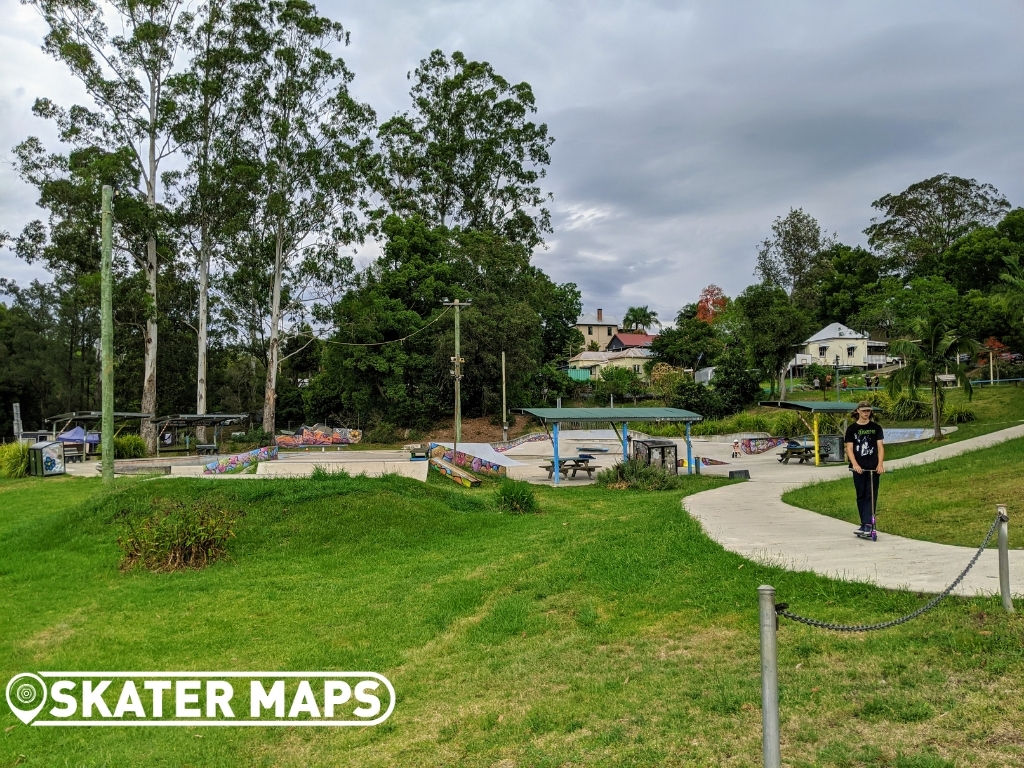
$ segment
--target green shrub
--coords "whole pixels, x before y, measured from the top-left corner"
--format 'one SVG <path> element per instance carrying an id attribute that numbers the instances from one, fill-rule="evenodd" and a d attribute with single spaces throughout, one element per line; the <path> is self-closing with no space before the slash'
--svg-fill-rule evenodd
<path id="1" fill-rule="evenodd" d="M 648 465 L 635 458 L 614 465 L 597 473 L 596 478 L 597 484 L 603 487 L 613 489 L 632 489 L 653 491 L 658 490 L 670 490 L 680 487 L 682 481 L 680 477 L 670 473 L 660 467 Z"/>
<path id="2" fill-rule="evenodd" d="M 28 472 L 29 456 L 29 443 L 13 442 L 0 445 L 0 476 L 7 478 L 21 478 L 26 476 Z"/>
<path id="3" fill-rule="evenodd" d="M 147 454 L 146 444 L 144 439 L 138 434 L 125 434 L 114 437 L 114 451 L 116 459 L 127 459 L 144 458 Z"/>
<path id="4" fill-rule="evenodd" d="M 943 416 L 946 423 L 951 425 L 971 422 L 977 420 L 977 416 L 975 411 L 967 405 L 962 404 L 946 404 L 943 411 Z"/>
<path id="5" fill-rule="evenodd" d="M 385 444 L 394 443 L 400 440 L 400 437 L 396 427 L 390 423 L 382 421 L 367 432 L 365 436 L 365 442 L 377 444 Z"/>
<path id="6" fill-rule="evenodd" d="M 901 392 L 891 399 L 890 406 L 885 413 L 893 420 L 899 422 L 925 418 L 932 412 L 930 403 L 913 399 L 907 392 Z"/>
<path id="7" fill-rule="evenodd" d="M 513 514 L 524 514 L 538 512 L 538 506 L 532 486 L 528 482 L 506 479 L 500 481 L 495 491 L 495 500 L 497 508 L 501 511 Z"/>
<path id="8" fill-rule="evenodd" d="M 349 473 L 343 468 L 336 468 L 328 469 L 321 465 L 315 465 L 310 478 L 317 480 L 346 479 L 351 477 Z"/>
<path id="9" fill-rule="evenodd" d="M 234 529 L 240 513 L 220 508 L 204 500 L 183 501 L 160 499 L 153 499 L 150 508 L 140 515 L 136 510 L 120 510 L 117 516 L 123 524 L 123 535 L 117 538 L 117 543 L 124 553 L 120 568 L 126 571 L 139 566 L 154 572 L 166 572 L 190 568 L 198 569 L 225 555 L 227 541 L 235 536 Z"/>

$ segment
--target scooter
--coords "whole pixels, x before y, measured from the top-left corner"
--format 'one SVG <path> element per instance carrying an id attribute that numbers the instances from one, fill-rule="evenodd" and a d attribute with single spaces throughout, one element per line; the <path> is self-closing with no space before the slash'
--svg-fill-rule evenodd
<path id="1" fill-rule="evenodd" d="M 871 511 L 872 511 L 870 531 L 862 531 L 858 530 L 853 533 L 861 539 L 869 539 L 872 541 L 877 541 L 876 519 L 876 509 L 874 493 L 874 482 L 873 478 L 869 478 L 869 485 L 871 496 Z M 876 470 L 862 470 L 870 475 L 875 474 Z"/>

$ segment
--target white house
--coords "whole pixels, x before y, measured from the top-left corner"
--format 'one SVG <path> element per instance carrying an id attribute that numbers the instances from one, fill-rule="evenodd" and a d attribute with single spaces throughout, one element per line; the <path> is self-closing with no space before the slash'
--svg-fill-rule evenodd
<path id="1" fill-rule="evenodd" d="M 617 351 L 585 351 L 578 354 L 569 360 L 569 377 L 579 380 L 586 380 L 599 378 L 601 370 L 608 366 L 628 368 L 642 378 L 646 378 L 643 366 L 647 361 L 653 357 L 653 352 L 645 348 L 630 348 Z"/>
<path id="2" fill-rule="evenodd" d="M 855 331 L 839 323 L 832 323 L 806 340 L 791 364 L 800 367 L 813 363 L 828 367 L 835 366 L 837 357 L 840 367 L 870 369 L 882 367 L 888 362 L 886 342 L 873 340 L 866 334 Z"/>

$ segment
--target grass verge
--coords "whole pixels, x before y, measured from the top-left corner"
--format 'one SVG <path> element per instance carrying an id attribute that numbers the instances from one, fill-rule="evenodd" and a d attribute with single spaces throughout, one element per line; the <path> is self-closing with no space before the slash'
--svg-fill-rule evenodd
<path id="1" fill-rule="evenodd" d="M 1011 514 L 1010 547 L 1024 548 L 1024 527 L 1019 523 L 1024 459 L 1024 439 L 1014 439 L 998 445 L 927 464 L 899 469 L 887 473 L 881 477 L 877 510 L 880 531 L 910 538 L 971 547 L 979 546 L 994 516 L 996 504 L 1009 504 Z M 782 499 L 789 504 L 847 521 L 854 525 L 859 524 L 852 482 L 848 477 L 843 479 L 812 484 L 786 493 Z"/>
<path id="2" fill-rule="evenodd" d="M 711 477 L 686 477 L 683 489 L 662 492 L 608 491 L 593 487 L 536 489 L 539 515 L 498 515 L 492 503 L 493 488 L 470 490 L 397 478 L 327 477 L 314 480 L 221 481 L 169 479 L 121 484 L 109 494 L 95 480 L 2 482 L 0 494 L 19 493 L 16 514 L 2 513 L 4 553 L 0 568 L 0 675 L 41 669 L 376 670 L 388 676 L 398 690 L 397 710 L 386 724 L 371 729 L 141 728 L 46 729 L 22 726 L 9 712 L 1 715 L 0 763 L 26 765 L 553 765 L 757 765 L 760 758 L 757 585 L 770 582 L 797 612 L 847 622 L 887 619 L 921 603 L 919 597 L 757 565 L 721 549 L 681 510 L 680 497 L 728 482 Z M 950 600 L 924 619 L 887 632 L 851 638 L 784 622 L 780 630 L 783 755 L 790 766 L 877 766 L 1016 765 L 1024 758 L 1024 625 L 1000 613 L 996 599 Z M 247 511 L 225 559 L 203 570 L 171 573 L 118 572 L 117 509 L 171 496 L 182 503 L 197 499 Z"/>

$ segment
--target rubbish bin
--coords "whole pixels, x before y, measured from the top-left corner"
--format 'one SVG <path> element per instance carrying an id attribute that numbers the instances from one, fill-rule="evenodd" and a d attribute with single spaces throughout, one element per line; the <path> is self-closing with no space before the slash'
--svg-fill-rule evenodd
<path id="1" fill-rule="evenodd" d="M 29 475 L 43 477 L 65 474 L 65 464 L 63 443 L 59 441 L 36 442 L 29 448 Z"/>
<path id="2" fill-rule="evenodd" d="M 828 463 L 840 463 L 846 461 L 844 454 L 844 450 L 843 435 L 826 434 L 819 436 L 819 444 L 823 453 L 822 460 Z M 827 454 L 824 453 L 827 449 Z"/>

